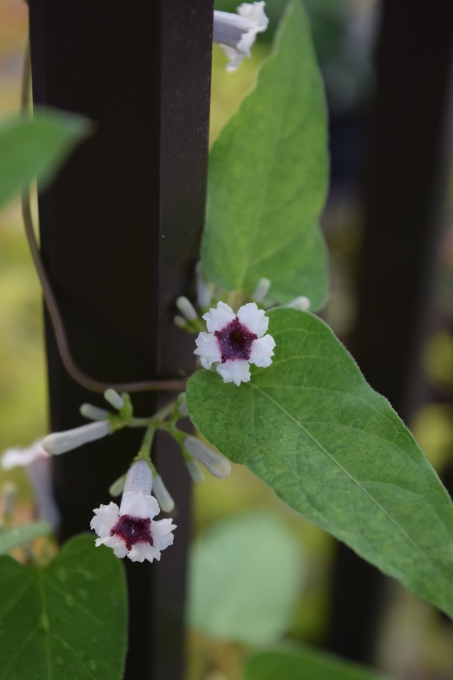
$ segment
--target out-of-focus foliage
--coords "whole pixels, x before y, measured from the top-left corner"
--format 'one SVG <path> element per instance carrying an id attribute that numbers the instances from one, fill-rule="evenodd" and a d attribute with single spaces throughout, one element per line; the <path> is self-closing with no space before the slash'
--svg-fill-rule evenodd
<path id="1" fill-rule="evenodd" d="M 7 554 L 15 548 L 24 545 L 37 538 L 52 533 L 52 528 L 48 522 L 42 521 L 37 521 L 27 524 L 21 525 L 12 529 L 0 531 L 0 555 Z"/>
<path id="2" fill-rule="evenodd" d="M 296 602 L 303 582 L 304 573 L 302 555 L 297 541 L 282 521 L 268 511 L 239 515 L 222 523 L 215 524 L 193 544 L 190 563 L 189 612 L 189 623 L 196 629 L 203 631 L 211 636 L 253 645 L 265 645 L 276 641 L 290 629 Z"/>

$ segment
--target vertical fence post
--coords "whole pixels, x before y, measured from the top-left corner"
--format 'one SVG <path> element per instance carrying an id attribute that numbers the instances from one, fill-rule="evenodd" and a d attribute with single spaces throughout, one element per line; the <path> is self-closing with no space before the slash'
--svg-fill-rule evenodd
<path id="1" fill-rule="evenodd" d="M 71 349 L 80 367 L 97 379 L 114 382 L 180 376 L 193 367 L 193 339 L 172 325 L 174 298 L 187 291 L 196 257 L 204 213 L 208 141 L 213 0 L 132 0 L 128 3 L 102 3 L 97 0 L 32 0 L 29 8 L 34 102 L 84 114 L 95 123 L 94 135 L 80 146 L 39 204 L 42 249 L 67 328 Z M 163 554 L 160 564 L 127 564 L 131 613 L 126 678 L 178 679 L 182 677 L 183 624 L 186 554 L 190 527 L 188 474 L 171 441 L 159 438 L 156 463 L 177 503 L 175 545 Z M 93 508 L 109 501 L 107 486 L 124 471 L 141 443 L 139 432 L 124 431 L 55 460 L 55 483 L 63 515 L 63 537 L 88 530 Z M 82 389 L 67 375 L 58 355 L 52 330 L 47 322 L 46 333 L 52 431 L 59 431 L 82 423 L 77 409 L 84 400 L 103 406 L 101 398 Z M 134 398 L 137 415 L 150 415 L 165 397 L 147 392 Z"/>
<path id="2" fill-rule="evenodd" d="M 365 223 L 355 355 L 366 378 L 374 388 L 387 397 L 406 423 L 414 403 L 414 375 L 419 376 L 418 359 L 422 340 L 426 335 L 428 314 L 433 292 L 434 270 L 442 223 L 451 149 L 448 119 L 453 110 L 451 106 L 453 29 L 453 3 L 449 0 L 434 0 L 429 5 L 402 0 L 384 0 L 377 63 L 377 88 L 371 119 L 365 195 Z M 362 661 L 372 661 L 374 634 L 376 630 L 383 579 L 376 569 L 359 558 L 344 545 L 339 545 L 335 567 L 331 626 L 328 643 L 330 649 L 350 658 Z"/>

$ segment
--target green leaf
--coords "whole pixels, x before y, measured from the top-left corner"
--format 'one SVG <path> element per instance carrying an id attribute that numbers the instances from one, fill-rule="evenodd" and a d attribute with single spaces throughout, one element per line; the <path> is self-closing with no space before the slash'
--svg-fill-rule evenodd
<path id="1" fill-rule="evenodd" d="M 308 680 L 386 680 L 384 676 L 377 672 L 343 660 L 332 655 L 320 652 L 305 645 L 296 645 L 267 650 L 248 658 L 245 664 L 243 680 L 300 680 L 304 677 Z"/>
<path id="2" fill-rule="evenodd" d="M 263 66 L 255 89 L 243 102 L 239 110 L 222 131 L 211 152 L 208 185 L 208 212 L 202 249 L 203 264 L 210 279 L 219 286 L 228 290 L 253 291 L 260 278 L 266 277 L 271 280 L 270 298 L 284 303 L 300 295 L 309 296 L 314 310 L 322 306 L 327 294 L 327 280 L 325 246 L 317 223 L 326 196 L 328 169 L 325 101 L 322 84 L 315 58 L 306 15 L 299 0 L 289 3 L 273 53 Z"/>
<path id="3" fill-rule="evenodd" d="M 277 342 L 273 364 L 265 369 L 252 368 L 251 382 L 242 385 L 224 384 L 217 372 L 199 371 L 189 381 L 186 403 L 191 418 L 203 436 L 233 461 L 247 466 L 292 507 L 350 546 L 360 555 L 403 583 L 415 594 L 453 615 L 453 506 L 447 493 L 413 437 L 386 400 L 367 384 L 351 356 L 322 321 L 308 313 L 282 308 L 270 311 L 270 333 Z"/>
<path id="4" fill-rule="evenodd" d="M 0 555 L 5 554 L 17 547 L 23 545 L 36 538 L 52 533 L 52 528 L 48 522 L 44 521 L 37 521 L 31 523 L 16 527 L 10 530 L 0 532 Z"/>
<path id="5" fill-rule="evenodd" d="M 190 625 L 214 637 L 232 640 L 253 645 L 265 645 L 273 642 L 286 632 L 290 626 L 296 600 L 302 584 L 303 574 L 302 555 L 298 544 L 283 522 L 268 512 L 255 512 L 230 519 L 211 528 L 193 545 L 190 562 L 189 615 Z"/>
<path id="6" fill-rule="evenodd" d="M 7 556 L 0 557 L 0 585 L 2 592 L 0 603 L 0 680 L 122 680 L 126 648 L 126 617 L 127 599 L 123 564 L 111 551 L 103 547 L 95 549 L 93 536 L 82 535 L 69 540 L 55 559 L 45 568 L 26 568 Z"/>
<path id="7" fill-rule="evenodd" d="M 1 120 L 0 125 L 0 209 L 19 192 L 28 186 L 36 176 L 42 185 L 49 181 L 54 173 L 66 157 L 77 141 L 87 134 L 89 128 L 86 120 L 81 117 L 51 110 L 42 109 L 36 112 L 33 119 L 17 116 Z"/>

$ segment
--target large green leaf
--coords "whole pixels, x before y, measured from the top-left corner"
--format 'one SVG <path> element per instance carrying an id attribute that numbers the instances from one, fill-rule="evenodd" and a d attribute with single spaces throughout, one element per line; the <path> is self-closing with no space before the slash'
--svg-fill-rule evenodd
<path id="1" fill-rule="evenodd" d="M 37 176 L 42 184 L 48 181 L 77 141 L 88 132 L 88 122 L 79 116 L 49 110 L 42 109 L 36 112 L 33 119 L 17 116 L 2 120 L 0 124 L 0 210 L 16 194 L 22 190 Z"/>
<path id="2" fill-rule="evenodd" d="M 266 645 L 279 639 L 290 627 L 295 604 L 303 582 L 303 565 L 300 547 L 283 522 L 268 512 L 257 512 L 246 515 L 241 515 L 214 526 L 193 545 L 190 564 L 189 613 L 190 625 L 212 636 L 241 642 L 253 645 Z"/>
<path id="3" fill-rule="evenodd" d="M 368 385 L 350 355 L 322 321 L 308 313 L 282 308 L 270 312 L 270 331 L 276 342 L 274 361 L 268 369 L 252 369 L 251 382 L 242 385 L 224 384 L 217 372 L 200 371 L 190 379 L 187 394 L 187 407 L 192 420 L 203 436 L 234 462 L 245 464 L 291 506 L 349 545 L 358 553 L 388 574 L 400 580 L 417 595 L 453 615 L 453 507 L 449 496 L 412 436 L 386 400 Z"/>
<path id="4" fill-rule="evenodd" d="M 0 586 L 2 594 L 0 601 L 0 680 L 120 680 L 123 676 L 126 647 L 126 615 L 127 599 L 123 564 L 107 548 L 95 548 L 92 536 L 78 536 L 67 542 L 57 557 L 45 568 L 26 568 L 7 556 L 0 557 Z"/>
<path id="5" fill-rule="evenodd" d="M 309 680 L 385 680 L 384 676 L 376 671 L 371 670 L 343 660 L 332 655 L 323 653 L 303 645 L 282 647 L 261 652 L 247 659 L 244 670 L 243 680 L 301 680 L 305 678 Z"/>
<path id="6" fill-rule="evenodd" d="M 12 529 L 0 532 L 0 555 L 5 554 L 17 547 L 23 545 L 36 538 L 52 533 L 52 528 L 48 522 L 44 521 L 36 521 L 16 527 Z"/>
<path id="7" fill-rule="evenodd" d="M 325 105 L 321 80 L 316 63 L 305 13 L 299 0 L 294 0 L 288 7 L 273 54 L 262 67 L 255 90 L 245 99 L 236 115 L 229 121 L 212 149 L 209 167 L 207 224 L 205 228 L 202 255 L 206 272 L 213 282 L 228 290 L 253 291 L 260 278 L 267 277 L 272 283 L 270 297 L 284 303 L 300 295 L 308 295 L 315 310 L 325 301 L 327 286 L 325 247 L 317 223 L 326 195 L 328 167 Z"/>

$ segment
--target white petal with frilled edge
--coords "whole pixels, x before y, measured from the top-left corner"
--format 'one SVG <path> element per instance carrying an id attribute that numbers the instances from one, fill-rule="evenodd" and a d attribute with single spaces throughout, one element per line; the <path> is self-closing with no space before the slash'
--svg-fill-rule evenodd
<path id="1" fill-rule="evenodd" d="M 162 520 L 151 522 L 151 531 L 154 547 L 160 551 L 173 544 L 174 538 L 172 531 L 176 528 L 171 519 L 164 519 Z"/>
<path id="2" fill-rule="evenodd" d="M 222 329 L 228 324 L 235 319 L 235 315 L 232 309 L 226 304 L 220 301 L 217 305 L 217 308 L 212 308 L 202 317 L 206 322 L 208 331 L 213 333 Z"/>
<path id="3" fill-rule="evenodd" d="M 215 335 L 212 333 L 201 332 L 196 340 L 197 349 L 193 352 L 200 357 L 201 365 L 208 370 L 214 362 L 221 361 L 221 355 L 218 341 Z"/>
<path id="4" fill-rule="evenodd" d="M 268 25 L 268 19 L 264 11 L 265 1 L 249 3 L 242 4 L 237 10 L 238 14 L 214 10 L 214 25 L 213 38 L 224 50 L 231 62 L 227 66 L 227 71 L 235 71 L 241 63 L 244 57 L 251 55 L 250 49 L 255 41 L 257 33 L 265 31 Z"/>
<path id="5" fill-rule="evenodd" d="M 238 387 L 243 382 L 249 382 L 251 377 L 249 369 L 249 365 L 247 361 L 233 360 L 218 365 L 216 369 L 223 379 L 225 383 L 234 382 Z"/>
<path id="6" fill-rule="evenodd" d="M 270 366 L 272 362 L 271 358 L 274 354 L 273 350 L 275 347 L 275 341 L 271 335 L 266 335 L 263 337 L 258 339 L 253 342 L 249 361 L 262 368 Z"/>
<path id="7" fill-rule="evenodd" d="M 30 447 L 24 448 L 11 448 L 6 450 L 3 454 L 1 460 L 1 467 L 5 470 L 9 470 L 15 467 L 20 466 L 27 467 L 37 460 L 50 458 L 50 454 L 45 451 L 42 446 L 41 441 L 35 441 Z"/>
<path id="8" fill-rule="evenodd" d="M 149 495 L 146 495 L 141 492 L 135 493 L 129 492 L 123 494 L 121 505 L 121 515 L 128 515 L 132 517 L 153 519 L 153 517 L 160 513 L 160 509 L 157 500 L 153 497 Z"/>
<path id="9" fill-rule="evenodd" d="M 242 306 L 238 311 L 237 315 L 241 323 L 251 332 L 260 337 L 264 335 L 268 329 L 269 321 L 268 317 L 265 316 L 265 312 L 257 307 L 256 303 L 252 302 Z"/>
<path id="10" fill-rule="evenodd" d="M 95 516 L 91 519 L 90 527 L 96 532 L 99 537 L 110 536 L 110 531 L 118 521 L 120 514 L 118 505 L 111 501 L 109 505 L 102 505 L 98 508 L 94 509 Z"/>
<path id="11" fill-rule="evenodd" d="M 152 563 L 154 559 L 160 561 L 160 550 L 154 546 L 152 546 L 147 543 L 136 543 L 132 548 L 127 555 L 131 561 L 136 562 L 143 562 L 145 559 Z"/>
<path id="12" fill-rule="evenodd" d="M 96 539 L 95 544 L 97 548 L 101 545 L 104 545 L 113 549 L 115 556 L 119 558 L 124 558 L 128 554 L 128 550 L 124 542 L 120 537 L 116 536 L 111 536 L 109 535 Z"/>

